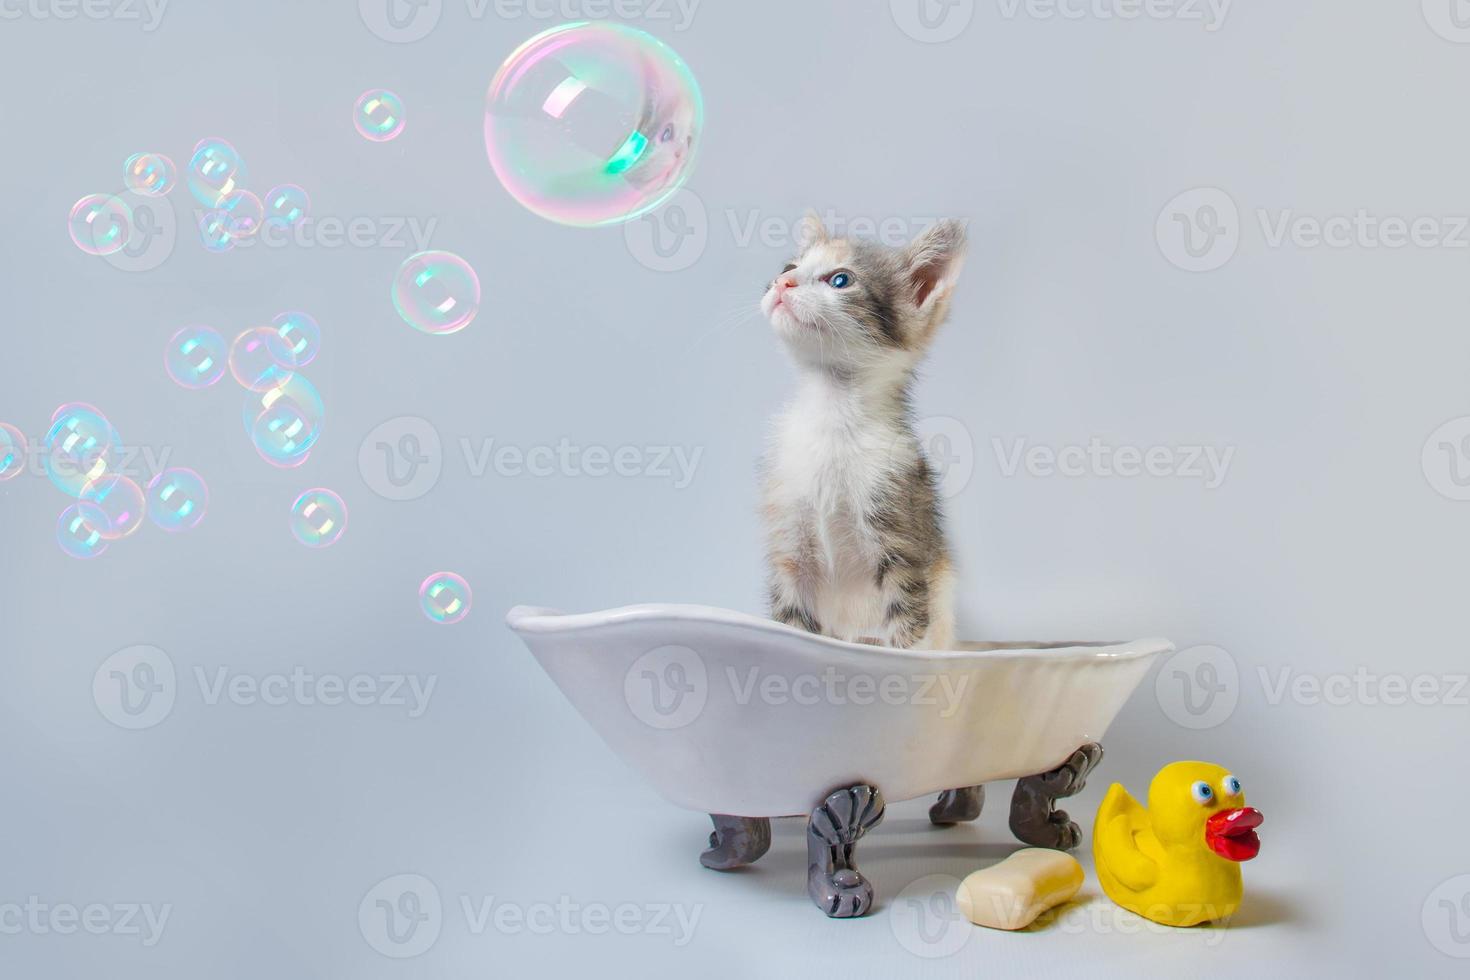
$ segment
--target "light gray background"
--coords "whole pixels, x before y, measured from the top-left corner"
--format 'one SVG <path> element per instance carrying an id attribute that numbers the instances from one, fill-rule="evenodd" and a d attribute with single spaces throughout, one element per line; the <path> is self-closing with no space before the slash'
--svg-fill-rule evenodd
<path id="1" fill-rule="evenodd" d="M 709 122 L 691 194 L 656 217 L 674 256 L 658 260 L 646 224 L 594 231 L 556 227 L 519 208 L 496 183 L 481 146 L 480 100 L 497 63 L 520 41 L 566 17 L 444 0 L 431 32 L 412 42 L 378 36 L 383 2 L 170 3 L 159 22 L 67 14 L 66 0 L 5 1 L 0 26 L 4 174 L 0 417 L 37 439 L 62 401 L 98 404 L 127 438 L 205 474 L 214 496 L 205 525 L 176 539 L 149 527 L 91 564 L 65 558 L 51 536 L 63 498 L 31 474 L 0 486 L 0 738 L 9 770 L 0 799 L 0 903 L 171 905 L 162 939 L 8 928 L 0 936 L 3 973 L 31 977 L 417 977 L 592 973 L 716 977 L 829 972 L 850 976 L 1463 974 L 1470 943 L 1467 813 L 1464 617 L 1470 509 L 1450 449 L 1470 428 L 1467 243 L 1464 105 L 1470 48 L 1443 3 L 1238 2 L 1216 30 L 1184 17 L 1059 16 L 998 0 L 930 7 L 941 37 L 919 30 L 910 1 L 704 0 L 686 25 L 672 7 L 624 9 L 679 50 L 702 82 Z M 641 601 L 689 601 L 758 610 L 762 573 L 752 464 L 792 375 L 753 304 L 788 249 L 743 236 L 751 221 L 788 226 L 807 205 L 877 222 L 958 215 L 971 221 L 972 260 L 916 401 L 948 433 L 963 632 L 971 636 L 1169 636 L 1193 654 L 1146 680 L 1110 732 L 1106 763 L 1071 809 L 1084 825 L 1112 779 L 1140 793 L 1165 761 L 1195 756 L 1230 766 L 1268 818 L 1238 921 L 1226 932 L 1144 930 L 1086 886 L 1083 906 L 1030 935 L 975 931 L 948 957 L 904 934 L 900 890 L 927 874 L 963 875 L 1010 850 L 1002 785 L 978 826 L 931 832 L 918 802 L 897 806 L 861 854 L 885 904 L 862 922 L 828 922 L 806 902 L 799 824 L 779 825 L 774 852 L 746 874 L 719 876 L 697 866 L 708 823 L 657 799 L 588 730 L 501 621 L 516 602 L 583 610 Z M 309 189 L 316 219 L 370 218 L 373 244 L 307 243 L 210 255 L 190 235 L 190 199 L 171 196 L 183 233 L 130 272 L 77 251 L 62 229 L 74 199 L 116 187 L 128 153 L 161 149 L 181 163 L 206 134 L 235 142 L 258 190 L 288 179 Z M 164 339 L 187 322 L 232 332 L 294 307 L 320 319 L 325 350 L 309 372 L 329 405 L 327 434 L 305 469 L 275 472 L 255 457 L 240 430 L 238 389 L 179 390 L 160 369 Z M 462 253 L 480 272 L 485 308 L 463 334 L 433 339 L 403 327 L 386 298 L 390 275 L 412 246 L 379 239 L 401 218 L 434 223 L 431 245 Z M 472 475 L 460 444 L 557 445 L 699 448 L 696 478 Z M 412 673 L 437 680 L 428 708 L 207 702 L 194 676 Z M 1096 438 L 1114 447 L 1208 447 L 1234 453 L 1225 479 L 1008 474 L 991 440 L 1062 450 Z M 687 945 L 666 934 L 472 931 L 459 901 L 682 906 L 701 916 Z M 358 925 L 358 905 L 380 881 L 407 872 L 433 881 L 445 904 L 438 941 L 413 960 L 380 956 Z M 137 643 L 164 650 L 178 671 L 173 711 L 139 732 L 110 724 L 91 689 L 106 658 Z M 426 497 L 390 502 L 358 448 L 375 425 L 404 415 L 428 420 L 443 440 L 442 477 Z M 1272 244 L 1260 218 L 1352 216 L 1362 209 L 1380 219 L 1432 217 L 1458 247 Z M 1222 190 L 1239 211 L 1202 272 L 1185 271 L 1170 200 L 1197 187 Z M 286 533 L 290 500 L 315 484 L 338 489 L 352 510 L 344 541 L 310 553 Z M 474 613 L 457 627 L 431 625 L 416 609 L 416 584 L 441 567 L 461 572 L 475 587 Z M 377 85 L 404 97 L 409 127 L 395 143 L 369 145 L 348 124 L 354 98 Z M 1438 704 L 1385 704 L 1381 679 L 1328 702 L 1279 679 L 1334 685 L 1358 672 L 1436 684 Z M 1202 662 L 1215 670 L 1215 694 L 1181 686 Z"/>

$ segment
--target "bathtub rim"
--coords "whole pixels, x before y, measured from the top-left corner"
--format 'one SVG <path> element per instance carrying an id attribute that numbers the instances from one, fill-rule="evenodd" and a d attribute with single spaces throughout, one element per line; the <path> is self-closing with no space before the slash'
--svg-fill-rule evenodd
<path id="1" fill-rule="evenodd" d="M 947 650 L 903 649 L 847 641 L 808 632 L 766 618 L 719 607 L 698 604 L 642 603 L 583 613 L 568 613 L 549 607 L 517 605 L 506 614 L 506 625 L 518 634 L 547 635 L 585 633 L 610 626 L 676 621 L 707 625 L 714 624 L 802 640 L 851 657 L 926 660 L 1012 660 L 1044 655 L 1049 659 L 1125 661 L 1171 653 L 1175 648 L 1173 642 L 1161 637 L 1148 637 L 1127 641 L 965 641 L 966 646 Z"/>

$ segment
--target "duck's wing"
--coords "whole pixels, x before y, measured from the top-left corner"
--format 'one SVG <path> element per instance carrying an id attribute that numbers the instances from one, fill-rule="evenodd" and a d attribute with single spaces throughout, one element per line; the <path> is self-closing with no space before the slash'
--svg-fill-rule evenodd
<path id="1" fill-rule="evenodd" d="M 1095 858 L 1116 879 L 1131 890 L 1142 891 L 1155 884 L 1159 876 L 1159 866 L 1138 848 L 1138 835 L 1150 832 L 1149 814 L 1127 791 L 1121 784 L 1113 783 L 1099 808 L 1093 832 L 1096 838 Z"/>

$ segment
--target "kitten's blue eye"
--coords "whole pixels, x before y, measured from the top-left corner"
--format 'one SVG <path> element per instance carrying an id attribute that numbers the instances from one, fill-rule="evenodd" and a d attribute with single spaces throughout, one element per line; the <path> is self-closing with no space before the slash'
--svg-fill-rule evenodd
<path id="1" fill-rule="evenodd" d="M 828 283 L 834 288 L 841 289 L 848 287 L 852 281 L 852 276 L 846 272 L 837 272 L 828 279 Z"/>
<path id="2" fill-rule="evenodd" d="M 1210 803 L 1214 797 L 1214 792 L 1208 783 L 1204 781 L 1197 781 L 1191 785 L 1191 793 L 1194 799 L 1202 805 Z"/>

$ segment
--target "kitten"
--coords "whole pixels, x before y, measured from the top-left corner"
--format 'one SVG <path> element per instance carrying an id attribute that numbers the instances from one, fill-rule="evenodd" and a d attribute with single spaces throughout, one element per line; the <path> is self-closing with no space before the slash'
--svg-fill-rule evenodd
<path id="1" fill-rule="evenodd" d="M 801 378 L 795 399 L 777 416 L 765 463 L 764 514 L 767 528 L 771 613 L 776 620 L 837 638 L 930 649 L 949 649 L 953 644 L 952 568 L 932 473 L 913 429 L 910 394 L 915 370 L 947 313 L 965 249 L 965 229 L 956 221 L 942 221 L 899 250 L 864 241 L 833 238 L 814 213 L 802 223 L 798 256 L 767 288 L 760 306 L 798 366 Z"/>

